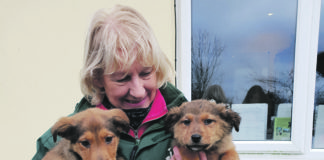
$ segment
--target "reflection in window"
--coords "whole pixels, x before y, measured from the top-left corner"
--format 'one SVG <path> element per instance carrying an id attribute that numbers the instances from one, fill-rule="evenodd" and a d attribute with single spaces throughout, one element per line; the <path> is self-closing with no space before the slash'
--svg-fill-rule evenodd
<path id="1" fill-rule="evenodd" d="M 294 67 L 297 7 L 297 1 L 268 0 L 258 1 L 252 0 L 240 1 L 228 0 L 224 1 L 218 0 L 208 1 L 192 0 L 192 55 L 192 95 L 191 99 L 205 98 L 214 100 L 218 103 L 230 103 L 233 109 L 241 114 L 242 120 L 239 133 L 233 133 L 234 140 L 290 140 L 290 136 L 293 89 Z M 221 96 L 215 98 L 206 95 Z M 208 93 L 212 91 L 218 92 L 216 93 Z"/>
<path id="2" fill-rule="evenodd" d="M 322 0 L 321 13 L 319 34 L 318 49 L 316 71 L 317 75 L 316 76 L 315 97 L 314 121 L 313 134 L 313 148 L 320 149 L 324 149 L 324 97 L 324 4 Z"/>

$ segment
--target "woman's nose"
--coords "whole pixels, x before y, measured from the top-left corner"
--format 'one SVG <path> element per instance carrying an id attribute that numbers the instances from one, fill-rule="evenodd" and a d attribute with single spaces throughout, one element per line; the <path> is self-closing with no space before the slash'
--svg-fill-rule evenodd
<path id="1" fill-rule="evenodd" d="M 130 84 L 130 92 L 129 90 L 130 95 L 136 98 L 143 98 L 145 95 L 145 91 L 144 82 L 141 78 L 140 80 L 140 77 L 135 77 L 133 78 L 132 79 L 132 80 Z"/>

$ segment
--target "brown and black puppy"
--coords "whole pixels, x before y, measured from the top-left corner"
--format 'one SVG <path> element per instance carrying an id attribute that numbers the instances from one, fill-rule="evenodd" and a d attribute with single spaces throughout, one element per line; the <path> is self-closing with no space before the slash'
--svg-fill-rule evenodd
<path id="1" fill-rule="evenodd" d="M 103 110 L 96 108 L 91 108 L 76 114 L 70 117 L 62 117 L 59 121 L 55 123 L 51 130 L 53 137 L 55 143 L 58 135 L 64 138 L 51 150 L 46 154 L 43 160 L 109 160 L 124 159 L 117 155 L 117 151 L 119 140 L 119 135 L 122 131 L 126 131 L 129 126 L 129 120 L 127 116 L 123 111 L 119 109 Z"/>
<path id="2" fill-rule="evenodd" d="M 179 107 L 175 107 L 171 109 L 166 118 L 166 123 L 169 130 L 173 132 L 174 138 L 172 145 L 178 148 L 182 160 L 199 160 L 199 152 L 204 151 L 208 160 L 239 160 L 239 156 L 232 141 L 232 128 L 234 127 L 236 131 L 239 131 L 239 126 L 241 119 L 238 113 L 226 108 L 225 104 L 218 104 L 205 100 L 196 100 L 184 103 Z"/>

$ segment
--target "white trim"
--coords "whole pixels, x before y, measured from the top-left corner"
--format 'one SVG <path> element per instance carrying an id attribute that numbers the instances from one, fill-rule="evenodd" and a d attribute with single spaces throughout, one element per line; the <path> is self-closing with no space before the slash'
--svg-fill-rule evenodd
<path id="1" fill-rule="evenodd" d="M 177 88 L 181 90 L 189 101 L 191 100 L 191 16 L 187 16 L 191 14 L 191 1 L 189 0 L 176 0 L 175 4 L 176 6 L 176 38 L 177 36 L 176 43 L 176 78 L 176 84 Z"/>
<path id="2" fill-rule="evenodd" d="M 324 149 L 312 149 L 312 133 L 313 121 L 314 99 L 315 88 L 316 68 L 316 60 L 318 40 L 321 0 L 298 0 L 298 7 L 297 25 L 296 36 L 295 61 L 294 90 L 292 120 L 292 126 L 291 141 L 236 141 L 234 142 L 242 159 L 306 159 L 312 160 L 323 159 L 324 155 Z M 191 37 L 191 0 L 176 0 L 177 40 L 177 79 L 176 83 L 178 88 L 183 91 L 186 97 L 190 100 L 191 98 Z"/>
<path id="3" fill-rule="evenodd" d="M 316 149 L 312 149 L 312 132 L 314 117 L 313 118 L 314 106 L 314 95 L 315 91 L 316 75 L 316 64 L 317 56 L 318 44 L 319 30 L 320 22 L 321 4 L 321 0 L 312 0 L 312 4 L 308 10 L 309 14 L 311 14 L 311 18 L 308 16 L 302 16 L 306 19 L 310 19 L 309 24 L 310 31 L 309 35 L 310 39 L 309 42 L 309 56 L 307 56 L 309 59 L 308 70 L 308 74 L 306 74 L 308 78 L 307 89 L 308 87 L 308 92 L 303 95 L 307 96 L 308 103 L 307 104 L 308 107 L 304 107 L 306 111 L 305 110 L 306 116 L 305 137 L 305 142 L 304 148 L 307 153 L 312 153 L 309 155 L 315 156 L 320 155 L 324 158 L 324 150 Z M 303 3 L 311 3 L 307 1 Z M 302 44 L 302 39 L 301 42 Z"/>
<path id="4" fill-rule="evenodd" d="M 306 140 L 310 140 L 312 139 L 306 139 L 307 128 L 311 133 L 312 129 L 306 127 L 308 126 L 312 127 L 313 122 L 312 115 L 314 105 L 315 81 L 316 69 L 314 64 L 316 64 L 316 50 L 312 50 L 314 41 L 315 37 L 317 42 L 318 32 L 319 26 L 314 25 L 315 20 L 314 16 L 317 14 L 320 15 L 320 10 L 316 11 L 316 1 L 320 7 L 320 0 L 299 0 L 298 4 L 297 28 L 296 35 L 295 64 L 294 83 L 294 94 L 292 116 L 292 133 L 291 140 L 302 153 L 308 150 L 305 148 L 306 144 Z M 315 42 L 316 46 L 318 44 Z M 317 24 L 319 25 L 319 21 Z"/>

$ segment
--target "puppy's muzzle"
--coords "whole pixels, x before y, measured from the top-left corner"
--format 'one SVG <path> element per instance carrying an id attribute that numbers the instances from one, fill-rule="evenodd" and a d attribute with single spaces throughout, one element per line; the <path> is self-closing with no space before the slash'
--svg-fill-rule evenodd
<path id="1" fill-rule="evenodd" d="M 197 143 L 199 143 L 201 139 L 201 135 L 197 134 L 195 134 L 191 136 L 191 138 L 192 142 Z"/>

